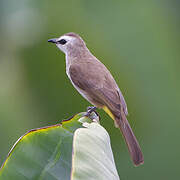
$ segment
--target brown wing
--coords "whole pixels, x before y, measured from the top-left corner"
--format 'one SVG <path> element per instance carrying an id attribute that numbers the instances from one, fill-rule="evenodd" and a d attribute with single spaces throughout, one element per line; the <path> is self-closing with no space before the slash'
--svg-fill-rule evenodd
<path id="1" fill-rule="evenodd" d="M 127 109 L 126 104 L 122 95 L 115 81 L 108 70 L 106 68 L 102 63 L 96 61 L 96 63 L 88 63 L 74 64 L 70 66 L 69 71 L 70 76 L 73 83 L 79 88 L 85 91 L 86 92 L 96 100 L 102 104 L 108 106 L 109 109 L 115 113 L 120 111 L 120 105 L 124 106 L 123 110 Z"/>

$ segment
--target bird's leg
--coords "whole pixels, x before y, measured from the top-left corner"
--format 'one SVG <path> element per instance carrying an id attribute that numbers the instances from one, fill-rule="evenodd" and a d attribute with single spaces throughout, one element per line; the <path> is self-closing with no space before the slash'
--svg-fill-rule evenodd
<path id="1" fill-rule="evenodd" d="M 87 106 L 87 111 L 94 112 L 92 111 L 96 111 L 97 107 L 93 106 L 89 106 L 88 108 Z"/>
<path id="2" fill-rule="evenodd" d="M 96 109 L 98 108 L 94 106 L 90 106 L 86 108 L 88 109 L 87 110 L 85 116 L 89 117 L 92 112 L 95 112 L 97 115 Z"/>

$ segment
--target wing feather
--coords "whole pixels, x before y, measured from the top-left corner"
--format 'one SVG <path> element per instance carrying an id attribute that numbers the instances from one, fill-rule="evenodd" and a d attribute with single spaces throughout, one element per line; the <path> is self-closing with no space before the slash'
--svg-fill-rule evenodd
<path id="1" fill-rule="evenodd" d="M 126 103 L 122 94 L 113 78 L 110 73 L 102 63 L 98 64 L 88 63 L 81 63 L 81 65 L 77 64 L 74 64 L 70 66 L 69 70 L 69 74 L 72 81 L 76 86 L 84 91 L 90 96 L 102 104 L 108 106 L 108 108 L 114 113 L 118 113 L 119 115 L 120 109 L 121 104 L 123 108 L 126 115 L 127 115 L 127 108 Z"/>

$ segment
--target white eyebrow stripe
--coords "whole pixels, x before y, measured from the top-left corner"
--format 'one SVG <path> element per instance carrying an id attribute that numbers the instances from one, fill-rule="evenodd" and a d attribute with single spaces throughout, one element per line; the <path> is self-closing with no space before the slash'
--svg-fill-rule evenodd
<path id="1" fill-rule="evenodd" d="M 60 36 L 62 37 L 58 38 L 58 41 L 62 39 L 69 40 L 75 39 L 74 38 L 69 36 L 63 35 L 65 36 Z"/>

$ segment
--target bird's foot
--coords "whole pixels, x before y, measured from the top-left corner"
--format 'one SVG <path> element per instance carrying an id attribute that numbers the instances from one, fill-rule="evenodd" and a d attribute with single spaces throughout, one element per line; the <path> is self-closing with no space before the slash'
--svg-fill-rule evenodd
<path id="1" fill-rule="evenodd" d="M 99 115 L 97 113 L 96 111 L 97 107 L 93 106 L 89 106 L 88 108 L 87 106 L 87 110 L 84 116 L 85 116 L 89 117 L 92 112 L 95 112 L 97 114 L 95 115 Z"/>

